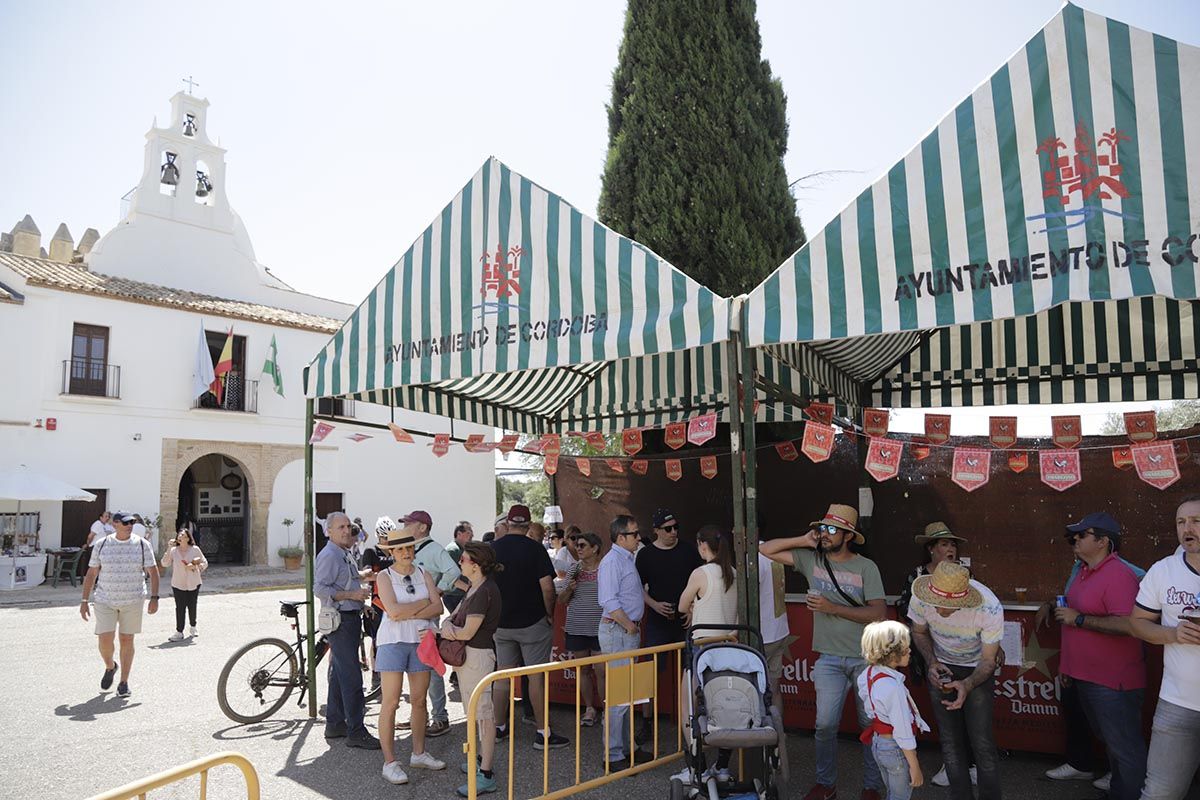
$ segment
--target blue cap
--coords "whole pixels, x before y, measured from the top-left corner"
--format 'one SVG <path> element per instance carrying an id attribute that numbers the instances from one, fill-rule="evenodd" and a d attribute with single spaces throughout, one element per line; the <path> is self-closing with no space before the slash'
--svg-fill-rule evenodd
<path id="1" fill-rule="evenodd" d="M 1066 530 L 1071 534 L 1083 533 L 1089 529 L 1093 529 L 1099 533 L 1107 535 L 1111 538 L 1119 537 L 1121 533 L 1121 526 L 1114 517 L 1106 512 L 1093 512 L 1085 516 L 1077 523 L 1066 526 Z"/>

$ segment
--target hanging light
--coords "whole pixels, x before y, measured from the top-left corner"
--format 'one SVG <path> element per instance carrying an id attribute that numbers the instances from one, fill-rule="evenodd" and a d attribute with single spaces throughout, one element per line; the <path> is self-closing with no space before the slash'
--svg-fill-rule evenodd
<path id="1" fill-rule="evenodd" d="M 177 157 L 176 153 L 166 152 L 166 162 L 161 169 L 161 174 L 160 183 L 165 185 L 174 186 L 178 186 L 179 170 L 174 163 Z"/>

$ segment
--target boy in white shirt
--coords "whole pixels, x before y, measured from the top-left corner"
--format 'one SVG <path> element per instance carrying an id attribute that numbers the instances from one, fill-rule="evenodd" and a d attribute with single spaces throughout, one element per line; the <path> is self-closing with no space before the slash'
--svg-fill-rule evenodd
<path id="1" fill-rule="evenodd" d="M 863 731 L 860 740 L 870 745 L 887 789 L 886 800 L 910 800 L 913 788 L 923 785 L 924 779 L 916 753 L 916 732 L 931 730 L 920 715 L 905 685 L 905 676 L 897 670 L 908 665 L 911 655 L 911 642 L 908 627 L 894 620 L 867 624 L 861 640 L 862 655 L 869 665 L 857 678 L 858 690 L 871 725 Z"/>

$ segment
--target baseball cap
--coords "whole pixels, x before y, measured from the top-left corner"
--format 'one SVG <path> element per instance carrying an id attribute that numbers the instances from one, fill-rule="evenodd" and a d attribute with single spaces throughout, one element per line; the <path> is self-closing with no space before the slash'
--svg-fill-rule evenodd
<path id="1" fill-rule="evenodd" d="M 131 524 L 137 522 L 137 517 L 135 514 L 126 512 L 115 512 L 111 515 L 113 520 L 125 524 Z"/>
<path id="2" fill-rule="evenodd" d="M 674 515 L 670 510 L 664 509 L 659 509 L 654 512 L 652 519 L 653 528 L 660 528 L 669 522 L 675 522 L 676 519 Z"/>
<path id="3" fill-rule="evenodd" d="M 518 504 L 511 506 L 506 516 L 506 521 L 511 524 L 516 524 L 520 525 L 529 523 L 531 518 L 531 513 L 529 508 L 525 505 Z"/>
<path id="4" fill-rule="evenodd" d="M 1084 533 L 1089 529 L 1093 529 L 1113 538 L 1121 536 L 1121 526 L 1114 517 L 1106 512 L 1093 512 L 1083 517 L 1079 522 L 1066 526 L 1066 531 L 1070 534 Z"/>
<path id="5" fill-rule="evenodd" d="M 427 527 L 432 528 L 432 518 L 426 511 L 420 510 L 415 510 L 404 516 L 401 520 L 402 523 L 409 523 L 416 522 L 425 524 Z"/>

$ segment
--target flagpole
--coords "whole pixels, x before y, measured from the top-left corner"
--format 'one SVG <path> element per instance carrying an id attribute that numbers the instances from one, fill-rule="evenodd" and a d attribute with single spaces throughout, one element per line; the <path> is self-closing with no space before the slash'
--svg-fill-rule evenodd
<path id="1" fill-rule="evenodd" d="M 308 635 L 306 645 L 307 651 L 308 705 L 309 719 L 316 719 L 317 713 L 316 671 L 314 591 L 314 572 L 315 548 L 314 544 L 313 467 L 313 446 L 311 442 L 314 425 L 314 399 L 306 396 L 304 462 L 304 546 L 305 550 L 306 616 Z M 305 373 L 305 387 L 307 391 L 307 367 Z"/>

